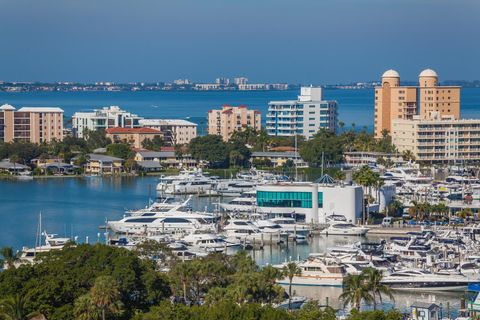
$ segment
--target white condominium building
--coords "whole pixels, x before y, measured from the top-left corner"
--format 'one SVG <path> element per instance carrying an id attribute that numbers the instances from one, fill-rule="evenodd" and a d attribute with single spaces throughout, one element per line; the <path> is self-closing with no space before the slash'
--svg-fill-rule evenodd
<path id="1" fill-rule="evenodd" d="M 467 162 L 476 162 L 480 161 L 480 119 L 465 119 L 457 120 L 452 116 L 437 117 L 436 119 L 420 120 L 420 116 L 416 116 L 413 120 L 399 119 L 392 120 L 392 142 L 400 152 L 410 150 L 418 161 L 424 163 L 444 163 Z"/>
<path id="2" fill-rule="evenodd" d="M 267 134 L 275 136 L 287 136 L 302 135 L 309 139 L 317 133 L 322 128 L 335 132 L 337 127 L 337 110 L 338 106 L 336 101 L 327 101 L 323 100 L 322 91 L 321 87 L 302 87 L 300 96 L 298 96 L 298 100 L 276 101 L 269 102 L 266 123 Z"/>
<path id="3" fill-rule="evenodd" d="M 191 140 L 197 136 L 197 124 L 189 121 L 178 119 L 143 119 L 138 122 L 143 127 L 145 127 L 160 130 L 163 134 L 163 138 L 167 144 L 168 143 L 172 145 L 183 144 L 189 143 Z"/>
<path id="4" fill-rule="evenodd" d="M 122 128 L 135 128 L 140 127 L 139 120 L 144 118 L 121 109 L 117 106 L 111 106 L 89 112 L 76 112 L 72 118 L 72 130 L 75 137 L 83 138 L 83 134 L 86 129 L 93 131 L 100 129 L 115 128 L 121 127 Z"/>

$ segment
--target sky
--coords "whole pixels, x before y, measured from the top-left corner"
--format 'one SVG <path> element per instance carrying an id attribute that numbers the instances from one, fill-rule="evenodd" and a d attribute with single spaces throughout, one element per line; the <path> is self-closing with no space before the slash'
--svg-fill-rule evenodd
<path id="1" fill-rule="evenodd" d="M 196 82 L 211 82 L 217 77 L 247 76 L 251 82 L 281 82 L 311 84 L 330 84 L 377 80 L 386 69 L 394 68 L 399 72 L 402 80 L 415 80 L 421 70 L 428 67 L 436 70 L 442 80 L 469 80 L 480 79 L 480 18 L 480 0 L 212 0 L 0 0 L 0 81 L 71 81 L 88 82 L 103 81 L 126 82 L 141 81 L 145 82 L 168 81 L 179 78 L 188 78 Z"/>

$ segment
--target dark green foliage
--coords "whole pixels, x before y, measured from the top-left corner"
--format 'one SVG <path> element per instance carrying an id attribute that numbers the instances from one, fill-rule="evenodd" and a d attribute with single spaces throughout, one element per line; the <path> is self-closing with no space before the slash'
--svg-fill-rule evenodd
<path id="1" fill-rule="evenodd" d="M 165 276 L 155 271 L 152 264 L 148 261 L 141 260 L 133 253 L 124 249 L 97 244 L 93 246 L 89 245 L 69 246 L 62 250 L 52 251 L 41 256 L 42 263 L 22 266 L 16 269 L 9 269 L 0 273 L 0 298 L 19 294 L 24 295 L 29 293 L 30 297 L 27 311 L 38 311 L 46 315 L 48 319 L 72 319 L 74 302 L 79 297 L 88 293 L 98 276 L 110 276 L 117 281 L 120 291 L 121 301 L 125 307 L 125 318 L 131 315 L 134 310 L 144 310 L 158 303 L 170 294 L 168 283 Z"/>
<path id="2" fill-rule="evenodd" d="M 320 130 L 314 137 L 314 138 L 304 143 L 300 149 L 300 154 L 304 160 L 316 166 L 320 166 L 322 163 L 322 153 L 323 155 L 323 160 L 325 165 L 338 163 L 342 161 L 343 158 L 344 146 L 341 141 L 341 137 L 336 135 L 330 131 L 324 130 Z"/>
<path id="3" fill-rule="evenodd" d="M 208 136 L 197 137 L 191 140 L 189 144 L 189 151 L 194 159 L 198 161 L 201 160 L 208 161 L 210 167 L 215 168 L 221 168 L 228 167 L 229 163 L 229 149 L 227 143 L 224 142 L 220 136 L 214 135 L 206 135 Z"/>
<path id="4" fill-rule="evenodd" d="M 111 156 L 120 158 L 125 159 L 131 158 L 133 154 L 133 153 L 129 145 L 124 143 L 114 143 L 107 146 L 107 154 Z"/>
<path id="5" fill-rule="evenodd" d="M 349 320 L 402 320 L 403 316 L 399 311 L 395 310 L 391 310 L 387 312 L 376 310 L 378 311 L 370 311 L 358 312 L 357 310 L 353 310 L 351 315 L 346 319 Z"/>
<path id="6" fill-rule="evenodd" d="M 164 145 L 164 143 L 163 139 L 159 136 L 156 136 L 152 139 L 146 139 L 143 141 L 142 142 L 142 147 L 148 150 L 155 151 L 160 151 L 162 146 Z"/>

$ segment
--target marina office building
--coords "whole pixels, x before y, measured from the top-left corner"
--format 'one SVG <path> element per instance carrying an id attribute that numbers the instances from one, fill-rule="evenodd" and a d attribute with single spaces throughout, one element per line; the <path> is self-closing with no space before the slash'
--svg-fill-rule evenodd
<path id="1" fill-rule="evenodd" d="M 308 223 L 325 223 L 327 217 L 333 214 L 338 215 L 344 215 L 348 221 L 355 222 L 362 217 L 362 205 L 363 191 L 361 186 L 333 184 L 303 183 L 277 183 L 257 186 L 257 212 L 262 213 L 267 213 L 289 215 L 295 214 L 297 220 L 303 220 Z"/>
<path id="2" fill-rule="evenodd" d="M 266 129 L 268 134 L 274 136 L 289 136 L 302 135 L 309 139 L 315 135 L 321 129 L 326 129 L 335 132 L 337 127 L 338 116 L 337 105 L 337 101 L 327 101 L 323 100 L 322 87 L 301 87 L 300 94 L 298 100 L 276 101 L 269 102 L 266 123 Z"/>
<path id="3" fill-rule="evenodd" d="M 117 127 L 126 128 L 137 128 L 141 126 L 139 121 L 144 118 L 121 109 L 117 106 L 110 106 L 88 112 L 76 112 L 72 118 L 72 129 L 74 137 L 83 138 L 83 134 L 86 129 L 93 131 L 100 129 L 117 128 Z"/>
<path id="4" fill-rule="evenodd" d="M 18 110 L 11 105 L 5 104 L 0 107 L 0 141 L 7 142 L 18 141 L 22 141 L 34 143 L 38 143 L 49 142 L 53 140 L 63 141 L 63 110 L 56 107 L 23 107 Z"/>
<path id="5" fill-rule="evenodd" d="M 433 118 L 447 116 L 454 119 L 460 119 L 460 87 L 456 86 L 439 86 L 438 81 L 438 75 L 434 70 L 426 69 L 419 74 L 419 86 L 400 86 L 400 74 L 394 70 L 388 70 L 382 76 L 382 85 L 375 88 L 375 102 L 374 133 L 376 138 L 381 138 L 383 130 L 387 130 L 391 134 L 393 121 L 397 119 L 412 120 L 414 116 L 419 116 L 423 120 L 428 120 Z"/>

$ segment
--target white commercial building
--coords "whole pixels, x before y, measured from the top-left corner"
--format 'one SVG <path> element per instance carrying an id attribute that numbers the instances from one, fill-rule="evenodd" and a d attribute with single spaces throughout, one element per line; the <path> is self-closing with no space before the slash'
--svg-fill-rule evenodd
<path id="1" fill-rule="evenodd" d="M 197 124 L 192 122 L 180 119 L 143 119 L 139 121 L 139 122 L 142 127 L 145 127 L 160 130 L 163 134 L 163 139 L 168 143 L 172 145 L 183 144 L 188 144 L 191 140 L 197 136 Z"/>
<path id="2" fill-rule="evenodd" d="M 337 127 L 338 106 L 336 101 L 327 101 L 323 100 L 322 91 L 321 87 L 302 87 L 300 96 L 298 96 L 298 100 L 276 101 L 269 102 L 266 123 L 266 130 L 269 135 L 278 136 L 287 136 L 302 135 L 309 139 L 317 133 L 322 128 L 335 132 Z"/>
<path id="3" fill-rule="evenodd" d="M 355 222 L 362 217 L 362 205 L 363 191 L 361 186 L 334 184 L 302 183 L 279 183 L 275 184 L 259 185 L 257 188 L 257 212 L 275 215 L 295 215 L 298 220 L 302 220 L 308 223 L 325 223 L 326 217 L 333 214 L 338 215 L 343 215 L 348 221 Z"/>
<path id="4" fill-rule="evenodd" d="M 86 129 L 93 131 L 100 129 L 114 128 L 118 127 L 127 128 L 136 128 L 140 127 L 139 120 L 144 118 L 121 109 L 117 106 L 110 106 L 88 112 L 76 112 L 72 118 L 72 130 L 75 137 L 83 138 L 83 134 Z"/>

